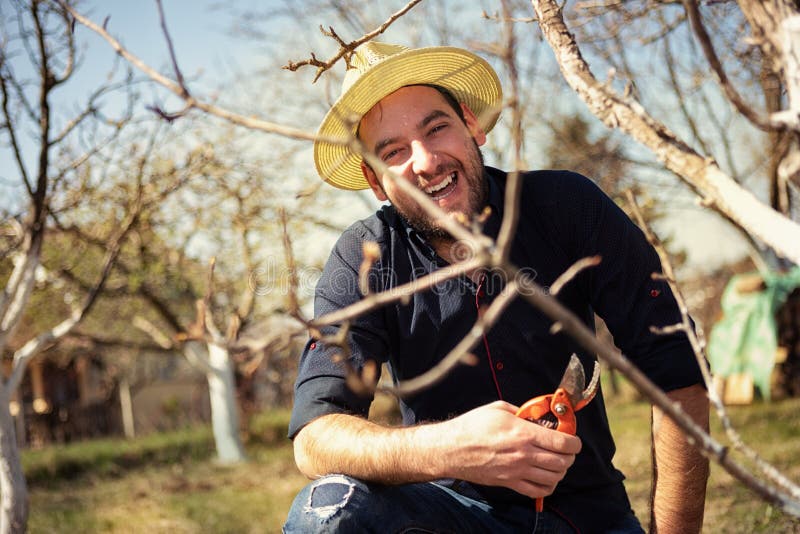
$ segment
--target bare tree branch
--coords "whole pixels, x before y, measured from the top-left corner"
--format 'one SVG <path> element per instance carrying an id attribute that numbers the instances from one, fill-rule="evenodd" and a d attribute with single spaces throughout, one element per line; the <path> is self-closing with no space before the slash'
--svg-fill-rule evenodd
<path id="1" fill-rule="evenodd" d="M 720 169 L 715 163 L 702 157 L 680 140 L 662 124 L 656 121 L 634 100 L 620 96 L 595 78 L 583 58 L 573 36 L 565 26 L 559 6 L 552 0 L 533 0 L 543 33 L 554 52 L 565 79 L 589 107 L 592 112 L 608 126 L 621 129 L 653 151 L 669 170 L 674 172 L 718 210 L 726 215 L 780 254 L 796 263 L 800 263 L 800 225 L 783 216 L 762 203 L 750 192 L 740 186 Z"/>
<path id="2" fill-rule="evenodd" d="M 163 349 L 168 350 L 174 349 L 175 345 L 172 339 L 158 327 L 145 317 L 138 315 L 134 317 L 132 324 L 137 328 L 149 336 L 157 345 Z"/>
<path id="3" fill-rule="evenodd" d="M 503 15 L 506 20 L 504 27 L 506 42 L 503 52 L 502 58 L 509 71 L 510 85 L 509 107 L 511 108 L 512 118 L 511 132 L 514 151 L 514 171 L 508 174 L 505 191 L 504 212 L 498 236 L 496 253 L 498 262 L 508 261 L 519 218 L 519 200 L 522 187 L 520 174 L 518 170 L 524 167 L 522 159 L 522 117 L 519 102 L 519 76 L 515 60 L 516 52 L 516 44 L 513 23 L 510 19 L 510 8 L 507 0 L 503 0 Z"/>
<path id="4" fill-rule="evenodd" d="M 173 43 L 167 27 L 161 0 L 156 0 L 156 2 L 161 28 L 167 44 L 169 54 L 177 82 L 178 86 L 185 92 L 180 96 L 183 98 L 188 98 L 191 96 L 188 92 L 181 69 L 179 67 Z"/>
<path id="5" fill-rule="evenodd" d="M 426 276 L 389 290 L 371 294 L 367 297 L 347 307 L 321 316 L 308 322 L 309 326 L 313 328 L 337 324 L 350 320 L 378 307 L 397 301 L 407 302 L 410 296 L 418 292 L 426 290 L 448 280 L 468 273 L 484 265 L 483 259 L 478 258 L 473 259 L 451 265 L 435 271 Z"/>
<path id="6" fill-rule="evenodd" d="M 664 40 L 664 51 L 665 59 L 664 63 L 667 69 L 671 86 L 676 95 L 679 108 L 684 121 L 688 126 L 694 139 L 699 145 L 700 149 L 705 153 L 711 153 L 705 140 L 699 130 L 697 122 L 692 114 L 687 107 L 687 100 L 683 92 L 675 67 L 674 57 L 672 53 L 672 45 L 670 37 Z"/>
<path id="7" fill-rule="evenodd" d="M 119 230 L 109 245 L 107 253 L 100 273 L 94 286 L 85 297 L 82 305 L 72 311 L 71 316 L 61 322 L 50 330 L 39 335 L 29 341 L 14 353 L 13 366 L 11 374 L 7 380 L 6 385 L 10 391 L 15 391 L 23 378 L 27 361 L 45 347 L 67 334 L 90 312 L 104 286 L 120 252 L 125 239 L 136 223 L 143 207 L 141 190 L 129 210 L 126 220 L 122 222 Z"/>
<path id="8" fill-rule="evenodd" d="M 17 137 L 14 121 L 9 109 L 9 97 L 8 82 L 4 72 L 4 58 L 0 57 L 0 90 L 2 90 L 2 108 L 5 119 L 5 128 L 8 133 L 15 161 L 29 196 L 33 197 L 34 193 L 32 184 L 28 175 L 27 169 L 22 159 L 22 154 Z"/>
<path id="9" fill-rule="evenodd" d="M 195 108 L 238 125 L 253 129 L 276 134 L 295 139 L 308 140 L 315 140 L 316 136 L 305 131 L 249 116 L 245 116 L 197 99 L 191 96 L 187 88 L 161 74 L 125 48 L 103 28 L 80 14 L 61 0 L 57 0 L 72 16 L 82 24 L 99 35 L 109 43 L 114 50 L 151 79 L 184 100 L 189 108 Z M 342 143 L 341 139 L 325 140 L 334 143 Z"/>
<path id="10" fill-rule="evenodd" d="M 600 264 L 601 260 L 601 256 L 591 256 L 579 260 L 575 263 L 557 278 L 550 287 L 550 293 L 555 296 L 559 294 L 562 288 L 578 274 L 582 271 L 587 268 L 596 266 Z"/>
<path id="11" fill-rule="evenodd" d="M 765 131 L 787 129 L 787 123 L 776 120 L 774 116 L 770 118 L 763 117 L 750 107 L 742 98 L 736 90 L 727 76 L 712 44 L 701 18 L 696 0 L 682 0 L 692 28 L 704 54 L 721 88 L 728 99 L 742 115 L 758 128 Z"/>
<path id="12" fill-rule="evenodd" d="M 279 215 L 282 227 L 283 243 L 286 264 L 289 271 L 290 282 L 288 298 L 289 315 L 304 323 L 307 323 L 301 312 L 297 295 L 298 280 L 296 264 L 293 252 L 291 238 L 288 231 L 288 221 L 286 211 L 281 208 Z"/>
<path id="13" fill-rule="evenodd" d="M 320 31 L 326 36 L 330 37 L 336 41 L 339 45 L 339 51 L 327 61 L 319 61 L 312 52 L 310 59 L 294 62 L 291 61 L 283 68 L 291 71 L 295 71 L 304 66 L 313 66 L 317 67 L 317 72 L 312 83 L 315 83 L 325 71 L 333 67 L 340 59 L 344 58 L 348 68 L 350 57 L 356 48 L 362 44 L 367 42 L 386 31 L 391 25 L 395 21 L 400 18 L 422 0 L 411 0 L 408 4 L 392 15 L 381 25 L 376 29 L 366 34 L 357 40 L 346 43 L 340 38 L 332 28 L 327 31 L 320 27 Z"/>

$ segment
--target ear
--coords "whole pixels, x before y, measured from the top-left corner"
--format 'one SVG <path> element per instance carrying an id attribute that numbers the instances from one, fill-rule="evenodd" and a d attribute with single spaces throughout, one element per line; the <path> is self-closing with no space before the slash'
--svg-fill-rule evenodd
<path id="1" fill-rule="evenodd" d="M 475 140 L 478 146 L 484 145 L 486 141 L 486 134 L 483 130 L 477 118 L 470 108 L 464 103 L 460 104 L 464 117 L 466 126 Z"/>
<path id="2" fill-rule="evenodd" d="M 382 186 L 378 180 L 376 175 L 370 166 L 368 165 L 362 160 L 360 165 L 362 173 L 374 194 L 379 201 L 385 201 L 388 199 Z"/>

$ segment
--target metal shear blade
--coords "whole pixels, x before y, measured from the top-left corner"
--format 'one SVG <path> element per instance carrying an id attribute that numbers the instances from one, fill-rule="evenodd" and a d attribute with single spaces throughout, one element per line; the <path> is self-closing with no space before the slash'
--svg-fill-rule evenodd
<path id="1" fill-rule="evenodd" d="M 585 374 L 583 366 L 577 356 L 573 353 L 570 360 L 559 387 L 564 389 L 567 393 L 574 410 L 578 410 L 590 402 L 595 395 L 598 387 L 600 372 L 597 362 L 594 365 L 592 377 L 588 385 L 585 384 Z"/>

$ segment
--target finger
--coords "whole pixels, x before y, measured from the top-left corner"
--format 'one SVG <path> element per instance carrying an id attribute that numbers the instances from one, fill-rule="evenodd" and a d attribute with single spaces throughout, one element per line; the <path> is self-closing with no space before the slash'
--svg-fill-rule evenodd
<path id="1" fill-rule="evenodd" d="M 509 488 L 519 493 L 531 498 L 537 498 L 546 497 L 552 494 L 555 490 L 556 484 L 542 484 L 535 481 L 523 479 L 517 479 L 508 485 Z"/>
<path id="2" fill-rule="evenodd" d="M 580 438 L 576 436 L 556 431 L 551 431 L 556 433 L 552 437 L 554 444 L 554 451 L 566 454 L 576 455 L 582 450 L 582 442 Z"/>
<path id="3" fill-rule="evenodd" d="M 557 473 L 563 476 L 566 472 L 573 464 L 575 459 L 575 455 L 555 453 L 534 447 L 533 447 L 527 456 L 528 458 L 527 464 L 532 467 L 538 468 L 550 472 Z"/>
<path id="4" fill-rule="evenodd" d="M 532 424 L 528 429 L 530 436 L 530 442 L 534 445 L 549 451 L 564 454 L 570 454 L 574 455 L 579 453 L 582 447 L 581 439 L 576 436 L 568 434 L 544 427 L 540 425 Z"/>

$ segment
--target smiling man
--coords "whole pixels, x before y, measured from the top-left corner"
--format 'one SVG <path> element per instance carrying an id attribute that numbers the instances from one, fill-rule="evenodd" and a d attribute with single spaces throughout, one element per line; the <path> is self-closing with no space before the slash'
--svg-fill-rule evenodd
<path id="1" fill-rule="evenodd" d="M 414 183 L 446 212 L 452 213 L 459 212 L 467 216 L 478 213 L 487 203 L 488 188 L 483 176 L 483 163 L 479 147 L 487 138 L 472 111 L 465 105 L 448 100 L 450 96 L 433 86 L 416 85 L 399 89 L 374 106 L 360 121 L 359 136 L 363 143 L 397 175 Z M 412 199 L 403 194 L 392 181 L 378 175 L 363 161 L 361 167 L 364 176 L 378 199 L 383 201 L 390 200 L 396 211 L 412 227 L 429 239 L 445 243 L 452 238 Z"/>
<path id="2" fill-rule="evenodd" d="M 400 401 L 404 426 L 388 428 L 366 420 L 372 397 L 355 394 L 348 386 L 339 348 L 311 339 L 301 356 L 290 428 L 298 468 L 313 481 L 297 496 L 283 528 L 287 532 L 643 532 L 626 496 L 622 475 L 612 464 L 615 451 L 601 394 L 577 414 L 578 436 L 564 434 L 515 417 L 516 408 L 531 397 L 554 392 L 573 352 L 590 369 L 594 358 L 563 334 L 551 334 L 551 321 L 519 298 L 511 304 L 474 352 L 477 364 L 458 367 L 433 386 Z M 346 146 L 323 141 L 353 133 L 395 175 L 422 190 L 447 213 L 473 218 L 490 208 L 482 231 L 495 239 L 502 219 L 506 173 L 484 165 L 480 151 L 503 106 L 498 76 L 484 60 L 464 50 L 448 47 L 416 49 L 372 42 L 361 46 L 351 59 L 341 96 L 322 123 L 314 157 L 321 178 L 343 189 L 371 189 L 379 200 L 388 201 L 376 214 L 349 227 L 336 244 L 316 289 L 316 317 L 360 301 L 358 274 L 365 242 L 376 242 L 381 254 L 370 275 L 370 291 L 389 290 L 455 262 L 458 243 L 385 173 L 371 167 Z M 696 359 L 683 335 L 658 336 L 649 327 L 677 323 L 678 311 L 667 284 L 649 276 L 659 268 L 657 257 L 641 233 L 613 203 L 585 177 L 563 171 L 524 172 L 518 232 L 512 243 L 511 260 L 546 287 L 579 258 L 601 254 L 603 263 L 580 275 L 559 293 L 560 301 L 591 326 L 595 311 L 604 318 L 622 352 L 700 423 L 707 426 L 708 406 Z M 482 308 L 496 298 L 507 281 L 478 270 L 357 318 L 348 327 L 349 367 L 360 371 L 368 362 L 387 365 L 395 382 L 410 379 L 434 367 L 470 330 Z M 654 411 L 655 482 L 652 527 L 660 532 L 698 532 L 701 526 L 708 465 L 670 421 Z M 545 497 L 545 510 L 537 514 L 533 499 Z M 341 325 L 324 330 L 334 334 Z"/>

